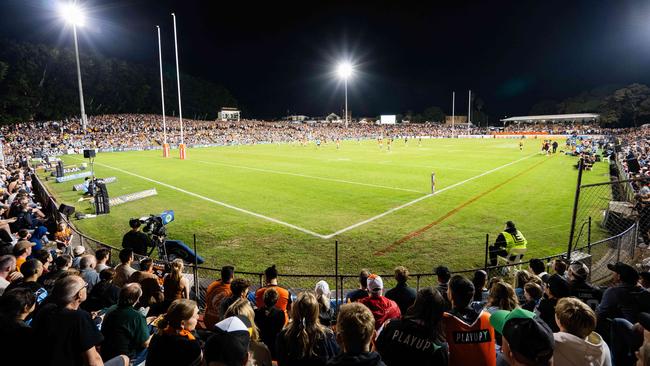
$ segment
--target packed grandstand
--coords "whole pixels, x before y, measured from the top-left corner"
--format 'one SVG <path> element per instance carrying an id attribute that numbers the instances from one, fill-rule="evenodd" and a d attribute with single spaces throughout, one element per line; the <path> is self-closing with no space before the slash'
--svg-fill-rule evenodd
<path id="1" fill-rule="evenodd" d="M 168 264 L 163 278 L 154 274 L 154 260 L 134 254 L 134 250 L 84 246 L 65 219 L 34 194 L 34 169 L 30 157 L 75 152 L 89 146 L 105 149 L 159 149 L 163 133 L 156 115 L 117 115 L 90 117 L 88 133 L 83 133 L 77 120 L 24 123 L 3 127 L 5 163 L 0 175 L 2 189 L 0 231 L 0 337 L 6 357 L 17 357 L 25 364 L 54 365 L 143 365 L 474 365 L 619 365 L 648 364 L 650 351 L 650 274 L 631 263 L 610 262 L 611 282 L 590 284 L 590 266 L 579 261 L 530 259 L 516 268 L 453 274 L 443 262 L 431 264 L 437 283 L 431 286 L 414 286 L 409 280 L 408 263 L 394 263 L 395 288 L 385 288 L 382 276 L 359 268 L 358 288 L 344 289 L 340 296 L 332 291 L 333 283 L 314 279 L 312 288 L 288 288 L 283 284 L 282 269 L 260 260 L 259 267 L 266 267 L 262 286 L 237 275 L 235 265 L 220 268 L 220 275 L 209 280 L 200 297 L 185 273 L 191 265 L 178 259 Z M 186 142 L 191 145 L 301 142 L 316 139 L 355 139 L 400 136 L 450 137 L 459 133 L 450 127 L 433 124 L 385 126 L 352 124 L 348 130 L 337 124 L 313 125 L 257 121 L 218 123 L 210 121 L 185 121 Z M 642 179 L 650 175 L 650 145 L 646 128 L 611 131 L 588 125 L 512 126 L 498 133 L 527 134 L 571 134 L 596 133 L 610 136 L 618 144 L 617 152 L 604 157 L 613 165 L 618 160 L 627 178 L 634 178 L 635 202 L 642 209 L 650 197 L 650 188 Z M 179 142 L 179 130 L 170 117 L 168 138 L 172 143 Z M 469 133 L 490 135 L 490 129 L 473 129 Z M 638 161 L 639 167 L 629 167 L 630 160 Z"/>

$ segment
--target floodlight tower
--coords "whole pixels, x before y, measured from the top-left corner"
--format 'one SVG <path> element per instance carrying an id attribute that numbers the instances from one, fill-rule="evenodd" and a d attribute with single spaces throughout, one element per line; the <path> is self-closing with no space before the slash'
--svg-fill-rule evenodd
<path id="1" fill-rule="evenodd" d="M 337 72 L 340 78 L 344 80 L 345 98 L 345 127 L 348 128 L 348 94 L 347 89 L 348 79 L 352 76 L 353 72 L 353 66 L 349 62 L 345 61 L 340 63 L 337 68 Z"/>
<path id="2" fill-rule="evenodd" d="M 85 16 L 81 7 L 75 2 L 70 2 L 68 3 L 61 3 L 59 6 L 59 13 L 66 23 L 72 26 L 73 30 L 73 34 L 75 51 L 79 94 L 82 126 L 85 135 L 87 124 L 87 120 L 85 111 L 82 82 L 81 76 L 79 54 L 78 46 L 77 27 L 82 27 L 85 23 Z"/>

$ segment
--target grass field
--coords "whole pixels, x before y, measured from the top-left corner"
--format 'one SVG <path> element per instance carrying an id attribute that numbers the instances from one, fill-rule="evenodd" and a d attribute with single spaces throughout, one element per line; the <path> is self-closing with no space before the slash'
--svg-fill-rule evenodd
<path id="1" fill-rule="evenodd" d="M 406 265 L 412 272 L 430 272 L 433 266 L 444 263 L 454 270 L 483 265 L 485 234 L 490 233 L 492 242 L 507 220 L 513 220 L 529 241 L 529 257 L 554 254 L 566 250 L 577 171 L 573 166 L 577 159 L 559 154 L 549 156 L 539 155 L 539 140 L 527 140 L 523 151 L 519 151 L 518 140 L 494 139 L 426 139 L 419 147 L 417 141 L 396 140 L 390 152 L 379 148 L 375 141 L 344 141 L 339 151 L 332 142 L 321 147 L 280 144 L 189 149 L 187 161 L 178 160 L 178 151 L 172 151 L 173 158 L 163 159 L 160 151 L 101 153 L 96 157 L 95 172 L 98 177 L 117 176 L 118 182 L 107 185 L 111 197 L 152 188 L 157 188 L 158 196 L 114 207 L 109 215 L 78 221 L 76 226 L 92 237 L 119 247 L 122 235 L 128 230 L 128 218 L 175 209 L 176 220 L 168 225 L 169 237 L 190 243 L 196 233 L 200 253 L 210 265 L 235 264 L 240 271 L 260 271 L 275 262 L 283 273 L 334 273 L 334 240 L 340 243 L 340 268 L 343 273 L 355 273 L 362 267 L 387 274 L 398 264 Z M 78 211 L 92 212 L 88 202 L 77 203 L 80 194 L 70 188 L 79 181 L 57 184 L 50 180 L 48 184 L 58 201 L 76 205 Z M 584 183 L 608 181 L 607 165 L 600 163 L 584 176 Z M 63 156 L 66 165 L 83 163 L 81 156 Z M 436 194 L 430 195 L 430 172 L 436 173 Z"/>

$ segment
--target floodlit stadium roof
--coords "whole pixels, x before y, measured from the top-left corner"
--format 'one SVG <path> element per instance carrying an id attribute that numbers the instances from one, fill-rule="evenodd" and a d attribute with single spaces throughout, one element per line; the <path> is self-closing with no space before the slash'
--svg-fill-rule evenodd
<path id="1" fill-rule="evenodd" d="M 601 116 L 599 114 L 589 113 L 581 113 L 577 114 L 571 114 L 549 115 L 523 116 L 509 117 L 510 118 L 501 119 L 501 121 L 505 123 L 510 122 L 529 122 L 533 123 L 540 122 L 551 122 L 551 123 L 568 121 L 583 120 L 594 120 L 599 118 Z"/>

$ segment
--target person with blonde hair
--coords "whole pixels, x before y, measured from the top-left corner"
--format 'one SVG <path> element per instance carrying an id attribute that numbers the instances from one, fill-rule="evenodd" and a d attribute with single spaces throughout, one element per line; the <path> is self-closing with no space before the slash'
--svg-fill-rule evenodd
<path id="1" fill-rule="evenodd" d="M 240 298 L 230 305 L 225 312 L 223 318 L 225 319 L 233 316 L 242 315 L 248 319 L 251 324 L 251 326 L 249 350 L 252 354 L 257 366 L 272 366 L 272 359 L 270 350 L 265 344 L 261 342 L 259 329 L 254 321 L 255 317 L 255 313 L 249 301 L 245 298 Z"/>
<path id="2" fill-rule="evenodd" d="M 637 352 L 635 352 L 635 353 L 637 360 L 636 366 L 650 366 L 650 343 L 646 343 L 641 346 Z"/>
<path id="3" fill-rule="evenodd" d="M 371 344 L 376 335 L 374 324 L 374 316 L 367 307 L 359 303 L 349 303 L 341 306 L 337 320 L 337 331 L 336 338 L 338 342 L 342 347 L 342 352 L 331 360 L 327 365 L 336 366 L 341 365 L 386 366 L 379 353 L 372 351 Z"/>
<path id="4" fill-rule="evenodd" d="M 164 315 L 157 319 L 156 324 L 158 331 L 151 339 L 146 360 L 146 365 L 150 366 L 161 365 L 201 365 L 203 358 L 201 347 L 193 332 L 198 321 L 198 308 L 195 301 L 187 299 L 178 299 L 173 301 Z"/>
<path id="5" fill-rule="evenodd" d="M 189 299 L 189 287 L 190 289 L 189 281 L 183 276 L 184 262 L 180 259 L 175 259 L 171 264 L 171 272 L 165 275 L 163 282 L 165 304 L 166 303 L 168 304 L 175 300 L 184 298 L 185 299 Z"/>
<path id="6" fill-rule="evenodd" d="M 556 366 L 590 365 L 597 366 L 608 366 L 612 365 L 610 351 L 607 345 L 599 334 L 595 332 L 597 318 L 595 312 L 586 304 L 574 297 L 566 297 L 558 300 L 555 310 L 555 319 L 560 331 L 554 334 L 555 344 L 554 360 Z"/>
<path id="7" fill-rule="evenodd" d="M 301 292 L 298 296 L 291 309 L 291 320 L 278 336 L 276 343 L 278 360 L 278 366 L 293 365 L 323 365 L 340 351 L 336 342 L 334 334 L 329 328 L 323 326 L 318 320 L 319 312 L 318 300 L 313 292 Z"/>
<path id="8" fill-rule="evenodd" d="M 319 320 L 322 325 L 327 326 L 331 326 L 334 321 L 334 311 L 331 307 L 330 301 L 330 297 L 331 293 L 329 285 L 326 281 L 322 280 L 316 283 L 315 291 L 319 305 Z"/>
<path id="9" fill-rule="evenodd" d="M 493 284 L 490 289 L 488 295 L 488 301 L 485 310 L 491 314 L 498 310 L 505 310 L 510 311 L 520 306 L 513 287 L 510 284 L 500 281 Z"/>

